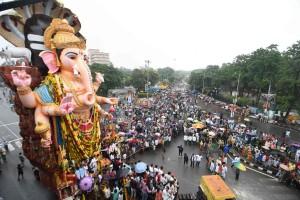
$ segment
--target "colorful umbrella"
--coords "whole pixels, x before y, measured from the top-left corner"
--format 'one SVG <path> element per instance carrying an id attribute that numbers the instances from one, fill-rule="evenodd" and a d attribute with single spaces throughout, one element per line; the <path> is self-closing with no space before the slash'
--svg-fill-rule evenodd
<path id="1" fill-rule="evenodd" d="M 289 167 L 288 166 L 284 164 L 280 164 L 279 166 L 281 166 L 279 167 L 286 171 L 290 171 Z"/>
<path id="2" fill-rule="evenodd" d="M 93 183 L 93 179 L 91 177 L 88 176 L 84 177 L 84 178 L 80 180 L 79 186 L 80 190 L 85 191 L 89 191 L 87 192 L 91 191 Z"/>
<path id="3" fill-rule="evenodd" d="M 205 127 L 202 123 L 196 123 L 192 125 L 192 127 L 197 129 L 201 129 Z"/>
<path id="4" fill-rule="evenodd" d="M 136 164 L 135 167 L 135 172 L 137 173 L 141 173 L 145 172 L 147 168 L 147 164 L 143 162 L 140 162 Z"/>
<path id="5" fill-rule="evenodd" d="M 245 165 L 241 164 L 243 163 L 237 162 L 233 164 L 235 165 L 234 166 L 238 169 L 242 171 L 246 171 L 246 169 Z"/>

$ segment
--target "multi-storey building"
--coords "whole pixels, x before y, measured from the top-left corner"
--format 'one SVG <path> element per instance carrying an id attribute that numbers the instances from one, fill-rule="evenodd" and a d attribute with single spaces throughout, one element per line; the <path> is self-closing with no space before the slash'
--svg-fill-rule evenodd
<path id="1" fill-rule="evenodd" d="M 109 53 L 100 52 L 100 50 L 98 49 L 90 49 L 88 50 L 89 64 L 91 65 L 95 63 L 108 65 L 112 65 L 111 64 L 109 57 Z"/>

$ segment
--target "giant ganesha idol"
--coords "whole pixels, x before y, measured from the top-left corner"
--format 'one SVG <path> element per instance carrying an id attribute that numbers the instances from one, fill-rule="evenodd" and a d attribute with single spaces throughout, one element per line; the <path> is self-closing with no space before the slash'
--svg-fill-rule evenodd
<path id="1" fill-rule="evenodd" d="M 102 97 L 96 96 L 95 92 L 98 88 L 102 80 L 100 75 L 96 76 L 98 81 L 93 83 L 91 73 L 86 61 L 85 48 L 85 41 L 76 36 L 73 29 L 66 20 L 58 19 L 53 19 L 50 25 L 44 32 L 44 41 L 45 47 L 50 50 L 42 51 L 39 55 L 43 60 L 48 69 L 48 74 L 37 88 L 33 90 L 30 88 L 32 77 L 23 70 L 13 70 L 11 73 L 14 85 L 17 87 L 17 93 L 21 102 L 24 107 L 35 109 L 34 113 L 35 125 L 34 131 L 41 136 L 41 146 L 46 149 L 55 148 L 56 154 L 53 159 L 61 168 L 63 176 L 59 176 L 62 182 L 66 181 L 66 174 L 71 173 L 67 165 L 72 162 L 75 165 L 80 165 L 81 161 L 94 156 L 100 149 L 100 129 L 99 118 L 105 116 L 109 116 L 109 114 L 103 111 L 99 104 L 104 102 L 112 104 L 116 103 L 116 99 L 110 99 Z"/>

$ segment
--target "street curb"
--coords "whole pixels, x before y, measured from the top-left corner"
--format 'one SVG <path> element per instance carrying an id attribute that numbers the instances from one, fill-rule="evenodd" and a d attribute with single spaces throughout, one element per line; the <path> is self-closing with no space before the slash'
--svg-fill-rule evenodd
<path id="1" fill-rule="evenodd" d="M 263 169 L 265 168 L 259 167 L 257 168 L 261 171 L 265 170 Z"/>
<path id="2" fill-rule="evenodd" d="M 276 178 L 275 175 L 277 172 L 274 170 L 272 170 L 265 168 L 264 167 L 252 162 L 250 162 L 247 160 L 241 157 L 241 163 L 242 161 L 245 165 L 249 165 L 247 166 L 252 169 L 256 169 L 267 175 L 271 175 L 272 177 Z M 236 155 L 240 155 L 239 154 L 235 149 L 232 149 L 230 153 L 231 153 L 231 155 L 235 157 Z"/>

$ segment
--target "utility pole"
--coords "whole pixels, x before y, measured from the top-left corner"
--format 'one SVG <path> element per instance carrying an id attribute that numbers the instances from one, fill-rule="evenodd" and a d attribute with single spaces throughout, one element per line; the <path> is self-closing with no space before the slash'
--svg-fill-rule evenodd
<path id="1" fill-rule="evenodd" d="M 239 88 L 240 76 L 240 72 L 238 76 L 238 81 L 237 85 L 235 98 L 234 101 L 234 107 L 232 112 L 231 113 L 231 117 L 234 117 L 234 113 L 235 111 L 238 98 Z"/>
<path id="2" fill-rule="evenodd" d="M 238 78 L 237 88 L 236 91 L 237 89 L 236 96 L 235 105 L 236 105 L 239 91 L 239 87 L 240 77 L 240 72 Z"/>
<path id="3" fill-rule="evenodd" d="M 202 83 L 203 81 L 202 94 L 204 94 L 204 90 L 205 76 L 205 72 L 203 75 Z"/>
<path id="4" fill-rule="evenodd" d="M 148 103 L 149 99 L 149 93 L 148 95 L 149 89 L 149 68 L 150 60 L 145 60 L 145 67 L 146 71 L 147 75 L 146 73 L 147 79 L 146 85 L 147 91 L 147 105 L 149 102 Z"/>
<path id="5" fill-rule="evenodd" d="M 269 102 L 271 91 L 271 79 L 269 82 L 269 85 L 267 97 L 266 109 L 267 119 L 269 122 L 269 112 L 268 114 L 269 108 Z"/>

